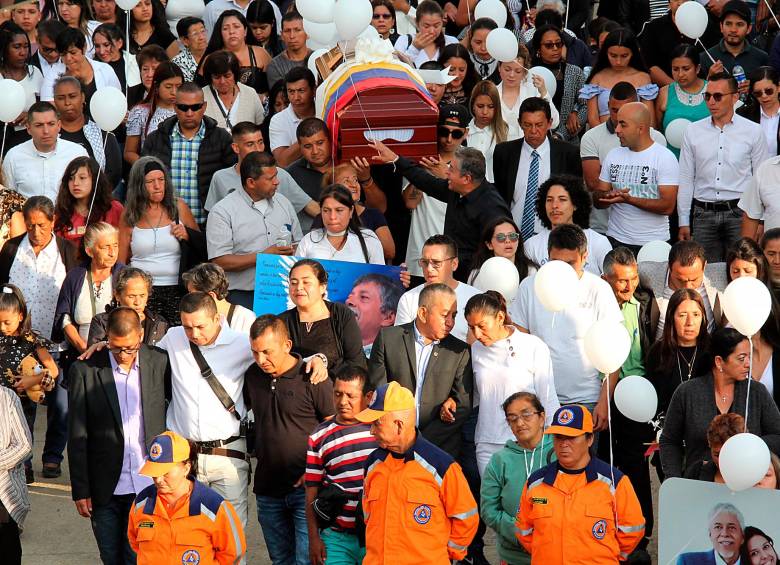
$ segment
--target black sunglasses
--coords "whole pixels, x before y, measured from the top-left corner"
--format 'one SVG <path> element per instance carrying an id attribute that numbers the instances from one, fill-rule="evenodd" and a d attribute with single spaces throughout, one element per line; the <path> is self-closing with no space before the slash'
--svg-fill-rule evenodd
<path id="1" fill-rule="evenodd" d="M 764 89 L 759 89 L 755 91 L 752 93 L 755 98 L 757 98 L 763 95 L 766 96 L 771 96 L 775 94 L 775 89 L 773 88 L 768 88 Z"/>
<path id="2" fill-rule="evenodd" d="M 465 135 L 465 131 L 458 129 L 452 130 L 444 126 L 438 126 L 438 136 L 446 138 L 447 137 L 452 136 L 452 138 L 456 140 L 461 139 Z"/>
<path id="3" fill-rule="evenodd" d="M 721 102 L 724 96 L 734 94 L 733 92 L 721 93 L 712 93 L 706 92 L 702 95 L 707 102 L 713 99 L 717 103 Z"/>
<path id="4" fill-rule="evenodd" d="M 381 13 L 374 13 L 372 17 L 375 20 L 386 19 L 388 20 L 392 18 L 392 15 L 388 13 L 387 14 Z"/>
<path id="5" fill-rule="evenodd" d="M 183 104 L 179 103 L 175 104 L 176 108 L 181 111 L 184 112 L 190 111 L 197 112 L 203 107 L 205 103 L 201 102 L 202 103 L 190 104 Z"/>

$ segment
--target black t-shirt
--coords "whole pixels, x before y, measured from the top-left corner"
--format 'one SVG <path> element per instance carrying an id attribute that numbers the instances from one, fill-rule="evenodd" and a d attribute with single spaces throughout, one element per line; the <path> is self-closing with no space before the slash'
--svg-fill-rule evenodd
<path id="1" fill-rule="evenodd" d="M 177 39 L 167 28 L 155 28 L 149 38 L 143 45 L 139 45 L 133 38 L 131 41 L 131 52 L 136 53 L 144 47 L 148 45 L 157 45 L 161 47 L 165 50 Z"/>
<path id="2" fill-rule="evenodd" d="M 124 58 L 120 56 L 118 60 L 107 63 L 112 67 L 122 87 L 123 92 L 126 88 L 126 79 Z"/>
<path id="3" fill-rule="evenodd" d="M 308 437 L 320 422 L 335 413 L 332 392 L 332 385 L 329 379 L 316 385 L 311 384 L 305 371 L 305 365 L 298 356 L 298 362 L 292 369 L 278 378 L 273 378 L 254 364 L 247 370 L 245 378 L 251 406 L 255 415 L 255 454 L 258 460 L 253 490 L 256 495 L 282 497 L 295 490 L 293 486 L 305 472 Z"/>

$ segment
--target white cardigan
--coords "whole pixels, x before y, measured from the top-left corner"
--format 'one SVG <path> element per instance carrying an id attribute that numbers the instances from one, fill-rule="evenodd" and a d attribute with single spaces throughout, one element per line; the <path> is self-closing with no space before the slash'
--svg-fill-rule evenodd
<path id="1" fill-rule="evenodd" d="M 252 88 L 241 83 L 237 83 L 239 94 L 237 104 L 235 103 L 229 114 L 230 120 L 233 125 L 244 121 L 248 121 L 259 125 L 263 122 L 264 116 L 264 111 L 259 97 L 256 91 Z M 220 108 L 221 102 L 216 99 L 210 86 L 203 87 L 204 99 L 207 104 L 205 114 L 217 121 L 218 126 L 231 131 L 227 126 L 225 117 Z"/>
<path id="2" fill-rule="evenodd" d="M 112 67 L 105 63 L 87 58 L 86 59 L 92 67 L 96 91 L 102 88 L 110 86 L 122 90 L 121 85 Z M 42 101 L 52 101 L 54 98 L 53 90 L 54 84 L 59 77 L 68 74 L 66 69 L 58 76 L 45 77 L 42 85 L 40 97 Z"/>

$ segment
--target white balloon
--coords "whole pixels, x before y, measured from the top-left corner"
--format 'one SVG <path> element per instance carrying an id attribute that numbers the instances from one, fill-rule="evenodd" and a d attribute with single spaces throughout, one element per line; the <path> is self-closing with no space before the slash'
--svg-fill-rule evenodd
<path id="1" fill-rule="evenodd" d="M 592 324 L 585 334 L 584 341 L 585 353 L 589 360 L 601 373 L 609 374 L 620 368 L 627 358 L 631 347 L 631 339 L 624 325 L 620 322 L 601 320 Z"/>
<path id="2" fill-rule="evenodd" d="M 563 261 L 554 260 L 546 263 L 536 273 L 534 281 L 534 291 L 537 298 L 548 311 L 557 312 L 564 310 L 576 297 L 577 287 L 579 280 L 577 274 L 571 266 Z"/>
<path id="3" fill-rule="evenodd" d="M 530 76 L 537 75 L 541 76 L 545 83 L 550 99 L 554 98 L 557 88 L 557 82 L 552 72 L 545 67 L 539 66 L 530 68 L 529 72 Z"/>
<path id="4" fill-rule="evenodd" d="M 2 79 L 0 82 L 0 95 L 2 98 L 2 104 L 0 104 L 0 121 L 5 122 L 12 122 L 18 118 L 25 109 L 26 101 L 26 94 L 22 85 L 17 81 L 10 79 Z"/>
<path id="5" fill-rule="evenodd" d="M 770 464 L 770 451 L 764 440 L 755 434 L 747 433 L 739 433 L 729 438 L 722 446 L 719 457 L 719 468 L 726 484 L 731 490 L 736 492 L 752 487 L 762 479 L 767 472 Z"/>
<path id="6" fill-rule="evenodd" d="M 649 380 L 640 376 L 627 376 L 619 380 L 614 392 L 614 398 L 617 408 L 623 415 L 632 420 L 643 423 L 652 421 L 656 413 L 658 401 L 657 392 Z"/>
<path id="7" fill-rule="evenodd" d="M 381 39 L 379 33 L 373 25 L 369 24 L 358 36 L 358 39 L 363 38 L 372 40 L 375 39 Z"/>
<path id="8" fill-rule="evenodd" d="M 337 29 L 334 23 L 317 23 L 304 19 L 303 24 L 304 30 L 309 38 L 318 44 L 331 47 L 337 43 L 339 38 Z"/>
<path id="9" fill-rule="evenodd" d="M 766 285 L 756 278 L 748 277 L 741 277 L 732 281 L 726 288 L 722 296 L 722 303 L 725 315 L 734 328 L 746 336 L 753 336 L 759 331 L 770 314 L 772 301 L 770 293 Z"/>
<path id="10" fill-rule="evenodd" d="M 708 17 L 707 12 L 703 5 L 697 2 L 685 2 L 680 6 L 675 14 L 675 24 L 680 32 L 691 39 L 699 39 L 705 32 L 708 22 Z"/>
<path id="11" fill-rule="evenodd" d="M 105 131 L 112 131 L 118 127 L 124 119 L 127 112 L 127 99 L 122 91 L 113 86 L 99 88 L 90 100 L 90 112 L 93 119 L 100 128 Z"/>
<path id="12" fill-rule="evenodd" d="M 298 11 L 304 19 L 312 22 L 321 24 L 333 22 L 334 18 L 335 0 L 296 0 L 295 5 Z"/>
<path id="13" fill-rule="evenodd" d="M 339 0 L 336 4 L 334 12 L 334 20 L 340 39 L 346 41 L 354 39 L 371 24 L 373 13 L 373 9 L 369 0 Z"/>
<path id="14" fill-rule="evenodd" d="M 655 240 L 649 242 L 642 246 L 637 255 L 637 262 L 667 262 L 671 246 L 668 242 L 660 240 Z"/>
<path id="15" fill-rule="evenodd" d="M 520 280 L 518 271 L 513 262 L 504 257 L 494 256 L 483 263 L 475 280 L 473 286 L 483 291 L 493 290 L 502 294 L 507 303 L 511 302 L 517 294 Z"/>
<path id="16" fill-rule="evenodd" d="M 130 11 L 138 4 L 140 0 L 116 0 L 115 4 L 125 11 Z"/>
<path id="17" fill-rule="evenodd" d="M 517 58 L 518 50 L 518 41 L 514 34 L 510 30 L 503 28 L 498 28 L 489 32 L 486 42 L 486 46 L 489 53 L 493 58 L 501 62 L 505 62 L 512 61 Z"/>
<path id="18" fill-rule="evenodd" d="M 683 118 L 677 118 L 669 123 L 666 128 L 664 134 L 669 145 L 678 149 L 681 148 L 685 133 L 691 122 L 690 120 Z"/>
<path id="19" fill-rule="evenodd" d="M 488 18 L 493 20 L 499 28 L 503 28 L 505 26 L 507 19 L 507 11 L 505 6 L 498 0 L 480 0 L 474 11 L 474 15 L 475 19 L 484 18 Z"/>
<path id="20" fill-rule="evenodd" d="M 316 66 L 316 62 L 317 58 L 330 51 L 326 48 L 321 48 L 312 52 L 309 57 L 307 64 L 309 69 L 314 75 L 318 83 L 319 81 L 319 72 Z"/>

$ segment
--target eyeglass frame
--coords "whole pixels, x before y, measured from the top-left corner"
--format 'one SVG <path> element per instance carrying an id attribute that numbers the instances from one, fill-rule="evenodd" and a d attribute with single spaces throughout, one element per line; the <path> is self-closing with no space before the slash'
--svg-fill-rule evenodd
<path id="1" fill-rule="evenodd" d="M 137 345 L 133 348 L 121 347 L 114 347 L 108 346 L 108 350 L 115 355 L 120 353 L 127 354 L 132 354 L 136 353 L 140 350 L 142 345 L 142 341 L 139 341 Z"/>
<path id="2" fill-rule="evenodd" d="M 515 415 L 516 414 L 506 415 L 505 419 L 509 425 L 513 424 L 520 420 L 527 423 L 531 421 L 533 416 L 537 416 L 543 412 L 541 411 L 532 411 L 530 412 L 523 412 L 519 414 Z"/>
<path id="3" fill-rule="evenodd" d="M 419 258 L 417 261 L 418 266 L 424 269 L 429 266 L 435 270 L 439 271 L 445 262 L 457 259 L 457 255 L 440 260 Z"/>
<path id="4" fill-rule="evenodd" d="M 515 231 L 511 232 L 494 234 L 495 239 L 499 242 L 503 243 L 508 239 L 512 242 L 520 241 L 520 233 Z"/>
<path id="5" fill-rule="evenodd" d="M 718 92 L 714 93 L 705 92 L 703 95 L 705 102 L 709 102 L 710 99 L 714 99 L 715 103 L 720 103 L 725 96 L 730 95 L 736 94 L 736 92 L 730 92 L 722 93 Z"/>

